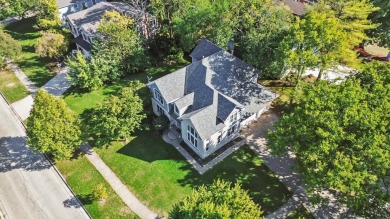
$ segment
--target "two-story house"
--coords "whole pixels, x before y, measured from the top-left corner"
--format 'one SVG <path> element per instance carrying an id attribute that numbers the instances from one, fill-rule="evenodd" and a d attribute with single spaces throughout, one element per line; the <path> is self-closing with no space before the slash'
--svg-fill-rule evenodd
<path id="1" fill-rule="evenodd" d="M 93 6 L 94 5 L 100 2 L 106 1 L 104 0 L 57 0 L 56 3 L 57 6 L 59 11 L 59 15 L 62 22 L 63 21 L 66 19 L 66 15 L 67 15 L 78 12 Z"/>
<path id="2" fill-rule="evenodd" d="M 163 115 L 167 116 L 173 126 L 180 130 L 182 140 L 203 159 L 230 141 L 237 137 L 241 128 L 257 118 L 271 105 L 271 101 L 279 96 L 257 83 L 259 71 L 207 40 L 202 38 L 191 54 L 192 64 L 147 84 L 152 94 L 152 104 L 154 113 L 159 116 Z"/>
<path id="3" fill-rule="evenodd" d="M 67 15 L 65 21 L 67 25 L 74 37 L 74 42 L 76 43 L 77 49 L 81 51 L 86 57 L 90 57 L 90 53 L 94 37 L 103 15 L 107 11 L 117 11 L 123 14 L 131 10 L 130 6 L 124 3 L 120 2 L 100 2 L 84 10 L 74 13 Z"/>

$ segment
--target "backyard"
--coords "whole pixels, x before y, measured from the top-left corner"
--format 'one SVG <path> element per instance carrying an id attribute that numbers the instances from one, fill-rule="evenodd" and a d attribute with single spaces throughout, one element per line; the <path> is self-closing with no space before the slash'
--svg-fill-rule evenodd
<path id="1" fill-rule="evenodd" d="M 17 101 L 27 96 L 29 93 L 25 87 L 23 86 L 19 80 L 11 70 L 7 68 L 0 70 L 0 90 L 4 95 L 10 103 L 16 102 Z"/>
<path id="2" fill-rule="evenodd" d="M 36 23 L 35 17 L 31 17 L 11 24 L 5 27 L 5 31 L 9 34 L 22 45 L 22 52 L 18 59 L 15 60 L 18 65 L 34 84 L 39 87 L 43 85 L 53 77 L 57 68 L 56 62 L 53 60 L 44 58 L 40 58 L 35 52 L 35 48 L 34 47 L 37 40 L 40 36 L 39 30 L 32 28 Z"/>
<path id="3" fill-rule="evenodd" d="M 204 184 L 208 184 L 219 178 L 233 182 L 239 182 L 249 193 L 256 203 L 260 205 L 265 214 L 275 211 L 290 198 L 291 194 L 263 163 L 261 159 L 251 150 L 246 146 L 231 155 L 208 172 L 201 176 L 174 147 L 164 142 L 160 136 L 151 131 L 139 131 L 131 138 L 129 143 L 125 145 L 120 142 L 115 142 L 107 148 L 94 148 L 107 164 L 141 201 L 155 211 L 166 216 L 174 204 L 190 193 L 192 189 Z M 118 90 L 132 80 L 138 80 L 147 83 L 147 76 L 152 76 L 153 80 L 186 65 L 185 63 L 147 69 L 146 73 L 131 75 L 120 82 L 110 85 L 98 90 L 84 93 L 73 90 L 64 95 L 65 100 L 70 108 L 82 116 L 85 111 L 95 107 L 111 94 L 115 94 Z M 83 164 L 77 167 L 83 169 Z"/>

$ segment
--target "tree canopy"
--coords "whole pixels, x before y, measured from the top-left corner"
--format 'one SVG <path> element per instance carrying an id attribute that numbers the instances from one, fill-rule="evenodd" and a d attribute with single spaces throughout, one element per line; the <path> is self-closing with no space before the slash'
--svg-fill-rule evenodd
<path id="1" fill-rule="evenodd" d="M 382 207 L 385 201 L 389 201 L 390 195 L 389 190 L 385 191 L 380 185 L 390 176 L 390 140 L 389 136 L 390 120 L 390 64 L 373 63 L 365 67 L 363 72 L 341 84 L 340 86 L 321 81 L 317 85 L 305 84 L 297 96 L 297 105 L 290 114 L 284 116 L 275 125 L 276 130 L 269 132 L 269 145 L 274 153 L 285 153 L 290 145 L 292 150 L 297 156 L 297 167 L 309 189 L 318 190 L 331 188 L 340 191 L 344 202 L 358 210 L 365 211 L 375 203 L 374 209 Z"/>
<path id="2" fill-rule="evenodd" d="M 22 49 L 21 44 L 20 46 L 19 42 L 12 38 L 12 36 L 6 33 L 1 29 L 0 30 L 0 69 L 4 66 L 5 62 L 5 58 L 8 58 L 13 59 L 17 58 L 20 53 L 21 53 Z"/>
<path id="3" fill-rule="evenodd" d="M 94 109 L 91 113 L 90 118 L 87 119 L 87 131 L 91 133 L 99 146 L 104 145 L 114 140 L 119 140 L 128 139 L 135 130 L 141 128 L 141 122 L 146 116 L 143 112 L 143 104 L 142 100 L 137 93 L 144 85 L 137 81 L 131 83 L 129 86 L 121 89 L 118 96 L 111 96 L 108 101 Z"/>
<path id="4" fill-rule="evenodd" d="M 231 183 L 220 180 L 218 180 L 208 186 L 201 186 L 197 189 L 193 190 L 191 194 L 187 196 L 181 201 L 175 205 L 169 215 L 170 218 L 177 219 L 209 218 L 237 218 L 241 219 L 252 218 L 262 218 L 262 212 L 259 206 L 253 202 L 247 191 L 243 190 L 239 184 L 234 184 L 232 187 Z"/>
<path id="5" fill-rule="evenodd" d="M 62 34 L 50 32 L 42 32 L 42 36 L 38 39 L 35 45 L 35 50 L 37 54 L 41 57 L 56 58 L 58 62 L 59 61 L 59 57 L 63 56 L 67 50 L 68 48 L 68 42 Z"/>
<path id="6" fill-rule="evenodd" d="M 81 142 L 80 120 L 72 110 L 68 109 L 64 100 L 52 96 L 42 89 L 39 89 L 35 95 L 33 108 L 32 108 L 29 119 L 27 121 L 27 133 L 28 145 L 34 149 L 40 152 L 52 154 L 57 159 L 67 159 L 71 158 L 74 152 L 79 146 Z"/>

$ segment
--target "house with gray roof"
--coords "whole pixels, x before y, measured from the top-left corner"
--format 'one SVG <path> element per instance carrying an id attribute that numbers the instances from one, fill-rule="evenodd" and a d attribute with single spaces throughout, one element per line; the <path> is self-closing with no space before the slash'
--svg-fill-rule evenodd
<path id="1" fill-rule="evenodd" d="M 78 12 L 93 6 L 94 5 L 100 2 L 106 1 L 104 0 L 56 0 L 56 5 L 58 8 L 59 10 L 60 18 L 63 22 L 66 18 L 66 14 L 67 15 Z"/>
<path id="2" fill-rule="evenodd" d="M 70 30 L 74 37 L 74 42 L 76 43 L 77 49 L 81 51 L 86 57 L 90 57 L 90 53 L 92 46 L 93 41 L 102 17 L 106 11 L 117 11 L 124 14 L 131 10 L 130 6 L 122 2 L 100 2 L 84 10 L 79 11 L 75 13 L 70 14 L 66 16 L 66 20 L 67 26 Z"/>
<path id="3" fill-rule="evenodd" d="M 171 127 L 175 127 L 180 132 L 182 140 L 195 152 L 202 158 L 205 158 L 238 136 L 239 130 L 258 118 L 263 112 L 267 110 L 272 102 L 278 95 L 257 83 L 259 71 L 233 55 L 205 39 L 201 39 L 191 54 L 192 64 L 147 84 L 152 94 L 152 104 L 154 113 L 158 116 L 166 116 L 170 121 Z"/>

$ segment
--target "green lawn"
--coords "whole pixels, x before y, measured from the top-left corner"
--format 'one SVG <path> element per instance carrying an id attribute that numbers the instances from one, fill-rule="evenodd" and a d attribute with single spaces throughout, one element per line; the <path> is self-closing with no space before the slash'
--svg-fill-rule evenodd
<path id="1" fill-rule="evenodd" d="M 4 94 L 8 101 L 12 103 L 17 101 L 27 96 L 29 93 L 25 87 L 23 86 L 19 80 L 11 70 L 7 68 L 0 70 L 0 91 Z"/>
<path id="2" fill-rule="evenodd" d="M 242 184 L 243 188 L 249 190 L 250 195 L 262 208 L 266 214 L 270 213 L 276 210 L 286 202 L 291 194 L 263 163 L 261 159 L 247 146 L 242 148 L 224 160 L 212 169 L 203 175 L 198 174 L 195 170 L 176 149 L 172 146 L 163 142 L 162 138 L 152 133 L 142 132 L 131 139 L 130 143 L 124 146 L 120 143 L 113 143 L 109 148 L 96 148 L 97 152 L 116 174 L 129 186 L 136 196 L 154 210 L 165 215 L 169 212 L 173 205 L 180 200 L 186 195 L 190 194 L 191 189 L 203 184 L 210 184 L 214 180 L 219 178 L 233 182 L 238 182 Z"/>
<path id="3" fill-rule="evenodd" d="M 67 103 L 69 107 L 79 114 L 82 114 L 86 109 L 90 109 L 96 107 L 98 103 L 103 103 L 104 99 L 108 97 L 113 94 L 116 94 L 122 87 L 127 85 L 131 81 L 138 80 L 144 83 L 148 82 L 147 76 L 152 77 L 152 80 L 154 80 L 187 65 L 188 63 L 184 61 L 173 64 L 154 67 L 152 67 L 146 70 L 146 72 L 131 75 L 123 79 L 118 83 L 111 84 L 100 89 L 90 92 L 81 92 L 77 90 L 70 90 L 64 94 L 64 98 Z"/>
<path id="4" fill-rule="evenodd" d="M 20 57 L 16 61 L 18 65 L 35 85 L 39 87 L 43 85 L 53 77 L 56 69 L 56 64 L 54 60 L 42 58 L 38 57 L 36 53 L 34 47 L 37 40 L 40 36 L 40 32 L 32 27 L 36 24 L 35 16 L 31 18 L 23 19 L 17 22 L 11 24 L 5 27 L 6 32 L 10 34 L 13 38 L 20 42 L 22 46 L 22 53 Z"/>
<path id="5" fill-rule="evenodd" d="M 87 159 L 87 158 L 83 156 L 69 161 L 57 161 L 56 165 L 72 189 L 77 195 L 93 218 L 138 218 L 126 205 L 107 183 L 97 170 L 92 165 Z M 107 190 L 108 197 L 103 203 L 92 199 L 92 194 L 93 190 L 99 183 L 103 183 Z"/>

